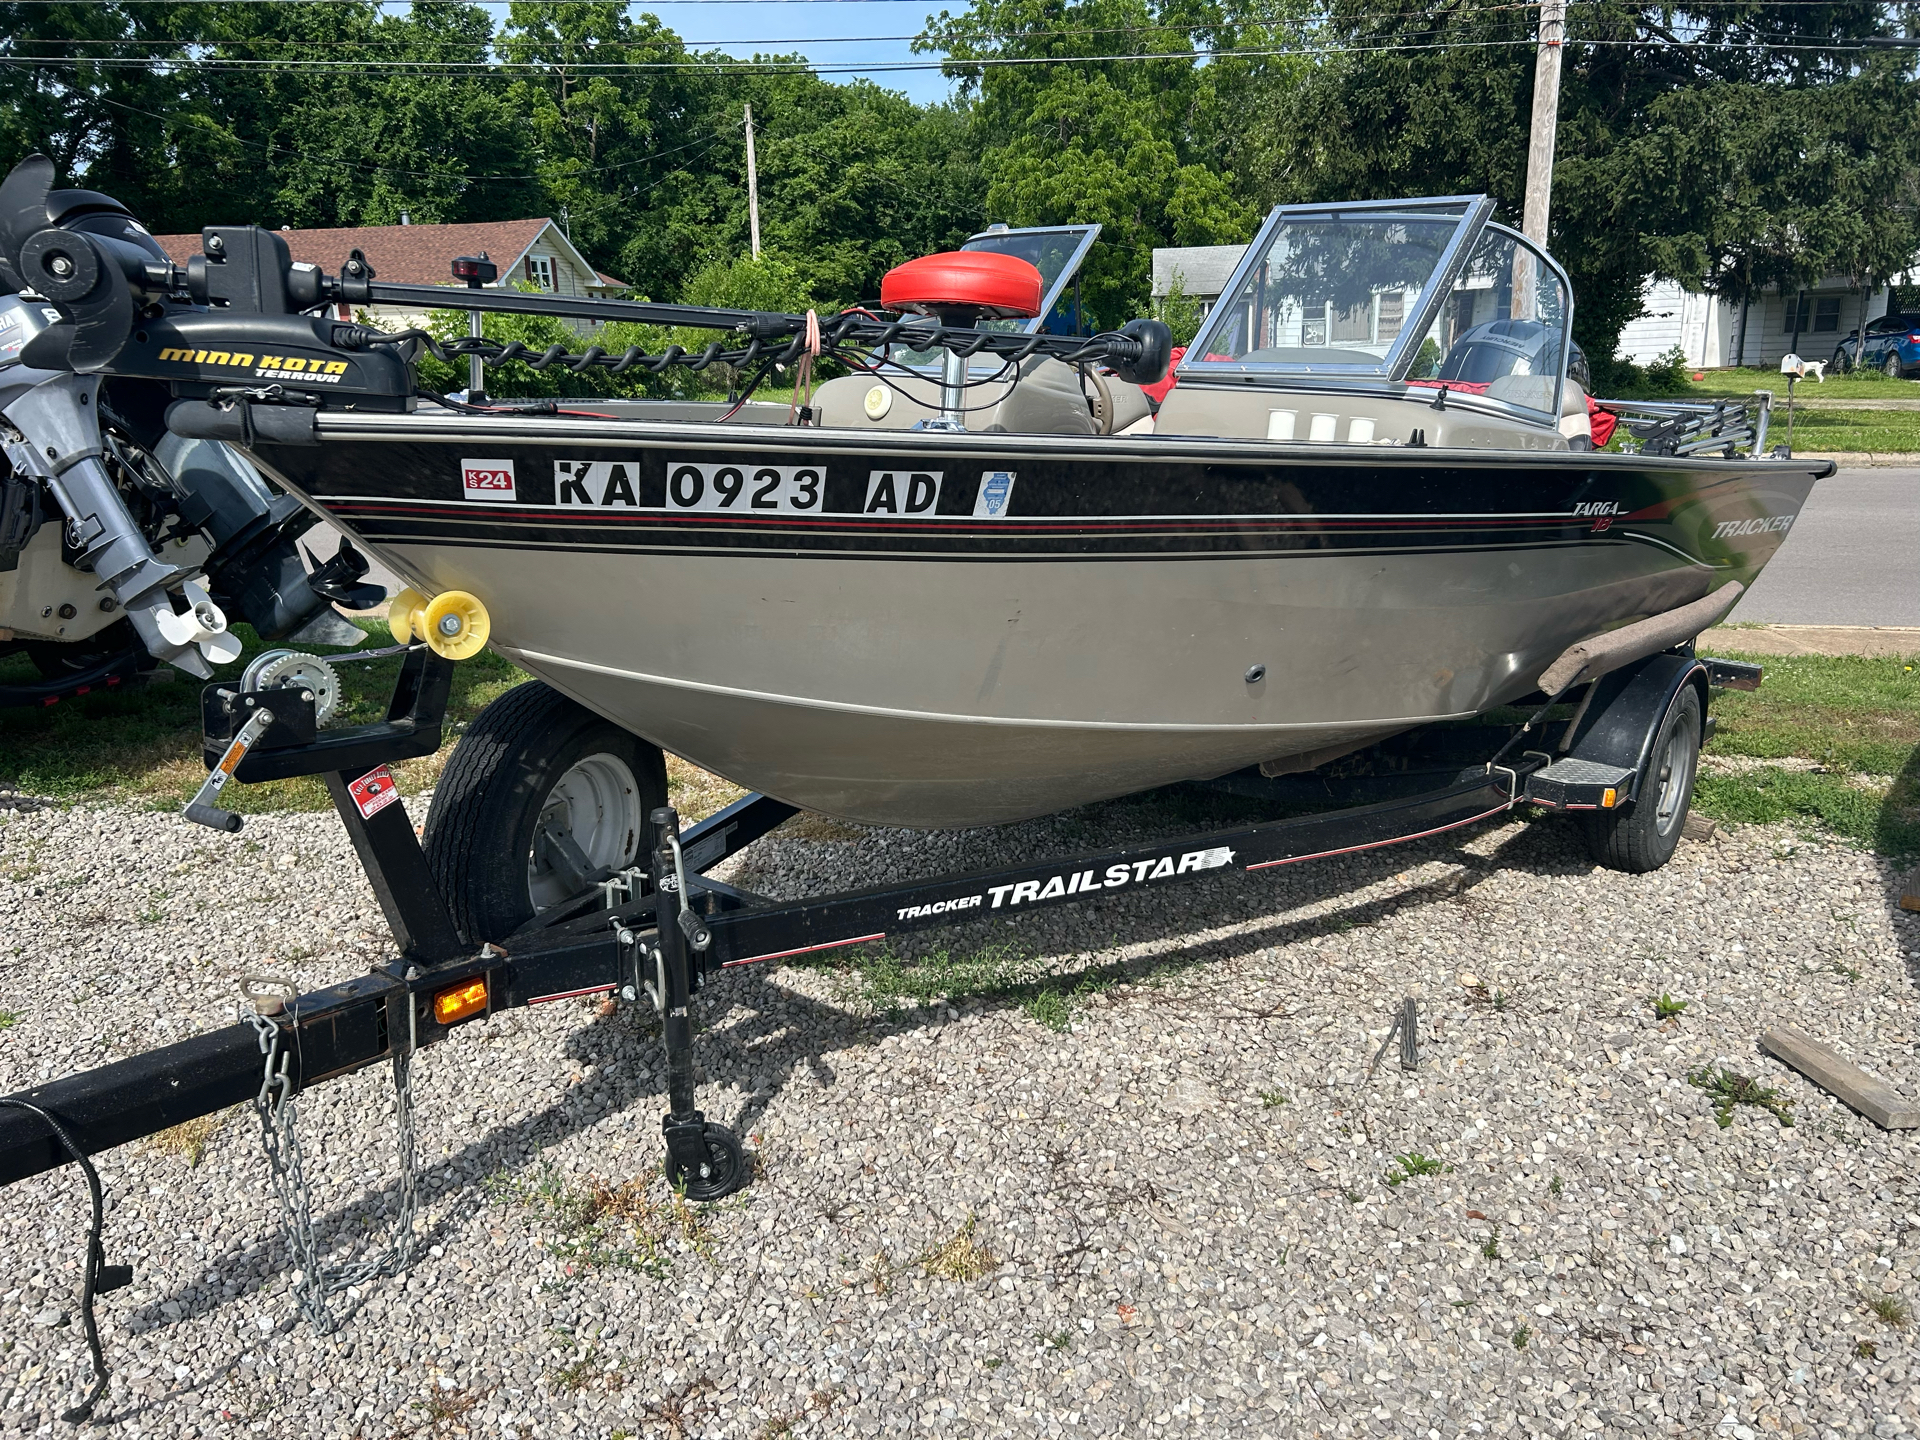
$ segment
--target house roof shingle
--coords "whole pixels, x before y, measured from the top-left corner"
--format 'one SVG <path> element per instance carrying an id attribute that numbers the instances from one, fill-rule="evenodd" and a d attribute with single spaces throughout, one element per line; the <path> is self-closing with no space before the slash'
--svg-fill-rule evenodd
<path id="1" fill-rule="evenodd" d="M 329 273 L 337 272 L 351 250 L 359 248 L 371 263 L 379 280 L 399 284 L 451 284 L 451 263 L 456 257 L 484 252 L 500 267 L 502 282 L 510 278 L 510 269 L 554 222 L 548 218 L 496 222 L 287 230 L 275 231 L 287 244 L 293 260 L 312 263 Z M 155 236 L 175 263 L 184 266 L 190 257 L 201 253 L 202 238 L 198 233 Z M 618 285 L 618 281 L 602 276 L 602 283 Z"/>

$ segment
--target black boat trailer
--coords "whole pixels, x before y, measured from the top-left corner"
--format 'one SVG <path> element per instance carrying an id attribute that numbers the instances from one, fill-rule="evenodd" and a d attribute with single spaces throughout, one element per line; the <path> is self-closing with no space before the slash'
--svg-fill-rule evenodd
<path id="1" fill-rule="evenodd" d="M 439 749 L 454 663 L 417 644 L 407 648 L 385 721 L 320 732 L 311 693 L 288 689 L 243 692 L 217 683 L 202 694 L 209 797 L 223 784 L 322 774 L 391 929 L 398 954 L 365 975 L 298 996 L 254 986 L 256 1014 L 237 1024 L 0 1099 L 0 1186 L 49 1169 L 83 1157 L 249 1100 L 269 1102 L 387 1060 L 405 1099 L 405 1063 L 457 1026 L 512 1008 L 601 994 L 658 1008 L 669 1075 L 669 1110 L 663 1124 L 669 1178 L 692 1200 L 718 1200 L 751 1177 L 738 1139 L 697 1107 L 690 1004 L 705 977 L 725 969 L 883 940 L 904 933 L 1238 871 L 1251 872 L 1417 840 L 1534 804 L 1589 813 L 1627 808 L 1639 797 L 1653 742 L 1669 709 L 1688 688 L 1758 686 L 1759 667 L 1693 657 L 1691 646 L 1655 655 L 1597 679 L 1552 748 L 1551 696 L 1525 725 L 1440 733 L 1499 751 L 1444 773 L 1444 783 L 1388 797 L 1366 804 L 1043 861 L 783 902 L 750 895 L 705 873 L 796 814 L 794 806 L 754 794 L 683 830 L 671 807 L 651 813 L 651 863 L 608 878 L 508 935 L 482 944 L 458 934 L 387 766 Z M 88 1260 L 89 1291 L 126 1280 L 101 1260 L 97 1217 Z M 201 800 L 188 811 L 195 820 L 232 831 L 241 820 Z"/>

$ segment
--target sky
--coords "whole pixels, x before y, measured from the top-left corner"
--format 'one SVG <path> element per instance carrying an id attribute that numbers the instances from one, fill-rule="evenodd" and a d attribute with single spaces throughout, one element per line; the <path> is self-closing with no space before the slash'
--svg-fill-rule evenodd
<path id="1" fill-rule="evenodd" d="M 944 9 L 959 15 L 967 9 L 967 0 L 948 0 L 945 4 L 923 0 L 665 0 L 659 4 L 635 3 L 634 11 L 655 14 L 693 49 L 718 49 L 748 59 L 755 53 L 800 53 L 819 67 L 847 72 L 827 76 L 835 80 L 861 75 L 922 103 L 946 99 L 951 85 L 937 69 L 888 72 L 875 66 L 937 63 L 938 55 L 914 55 L 910 39 Z M 488 9 L 504 14 L 505 4 L 489 4 Z"/>

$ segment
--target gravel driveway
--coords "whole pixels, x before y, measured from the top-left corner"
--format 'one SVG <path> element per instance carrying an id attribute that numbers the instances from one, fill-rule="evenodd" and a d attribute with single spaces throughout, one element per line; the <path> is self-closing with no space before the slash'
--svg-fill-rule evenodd
<path id="1" fill-rule="evenodd" d="M 1892 908 L 1898 875 L 1870 856 L 1767 829 L 1685 846 L 1667 870 L 1637 879 L 1593 870 L 1558 825 L 1511 822 L 1409 847 L 935 934 L 926 945 L 1051 957 L 1081 993 L 1061 1034 L 1006 996 L 894 1007 L 828 965 L 725 975 L 702 998 L 703 1105 L 751 1134 L 762 1173 L 749 1192 L 702 1213 L 677 1205 L 658 1175 L 664 1078 L 650 1020 L 571 1001 L 463 1028 L 415 1067 L 430 1249 L 404 1278 L 374 1281 L 333 1337 L 291 1323 L 287 1272 L 251 1111 L 233 1112 L 200 1160 L 138 1144 L 105 1155 L 108 1258 L 134 1261 L 136 1284 L 100 1302 L 114 1378 L 100 1417 L 124 1436 L 1015 1436 L 1906 1435 L 1920 1428 L 1920 1371 L 1904 1306 L 1920 1307 L 1920 1138 L 1885 1134 L 1754 1050 L 1768 1024 L 1799 1023 L 1912 1094 L 1920 1091 L 1920 924 Z M 226 1022 L 243 969 L 290 968 L 306 987 L 352 974 L 380 951 L 379 917 L 332 816 L 261 816 L 231 838 L 130 809 L 24 808 L 0 819 L 0 1092 Z M 72 1433 L 54 1419 L 86 1377 L 75 1307 L 84 1189 L 71 1169 L 10 1188 L 0 1220 L 0 1433 Z M 1105 843 L 1155 819 L 1120 806 L 995 833 L 925 836 L 814 825 L 735 861 L 742 881 L 776 893 Z M 389 1080 L 378 1070 L 321 1087 L 303 1101 L 302 1125 L 325 1233 L 360 1234 L 392 1197 Z M 1792 1128 L 1745 1104 L 1723 1129 L 1688 1073 L 1714 1064 L 1756 1075 L 1791 1102 Z M 1367 1067 L 1406 994 L 1423 997 L 1422 1068 Z M 1663 990 L 1691 1003 L 1663 1024 L 1648 1001 Z"/>

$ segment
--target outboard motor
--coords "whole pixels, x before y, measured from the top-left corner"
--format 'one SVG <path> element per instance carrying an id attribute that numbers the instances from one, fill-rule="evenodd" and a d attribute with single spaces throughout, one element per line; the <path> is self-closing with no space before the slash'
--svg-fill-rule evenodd
<path id="1" fill-rule="evenodd" d="M 0 479 L 0 571 L 15 570 L 44 519 L 60 519 L 61 560 L 108 594 L 82 618 L 75 603 L 40 606 L 29 616 L 0 615 L 0 624 L 50 642 L 83 639 L 123 613 L 148 653 L 202 678 L 241 653 L 228 618 L 247 620 L 264 636 L 350 646 L 365 637 L 331 610 L 332 599 L 371 605 L 384 592 L 357 583 L 367 567 L 347 546 L 326 575 L 309 577 L 295 541 L 312 520 L 292 497 L 276 497 L 241 458 L 222 444 L 169 437 L 164 426 L 164 398 L 88 373 L 110 361 L 134 321 L 158 316 L 175 296 L 174 267 L 154 239 L 119 201 L 90 190 L 51 190 L 52 165 L 32 156 L 0 183 L 0 411 L 7 423 L 0 436 L 8 473 Z M 18 603 L 28 576 L 0 591 Z M 206 548 L 168 547 L 198 532 Z"/>

